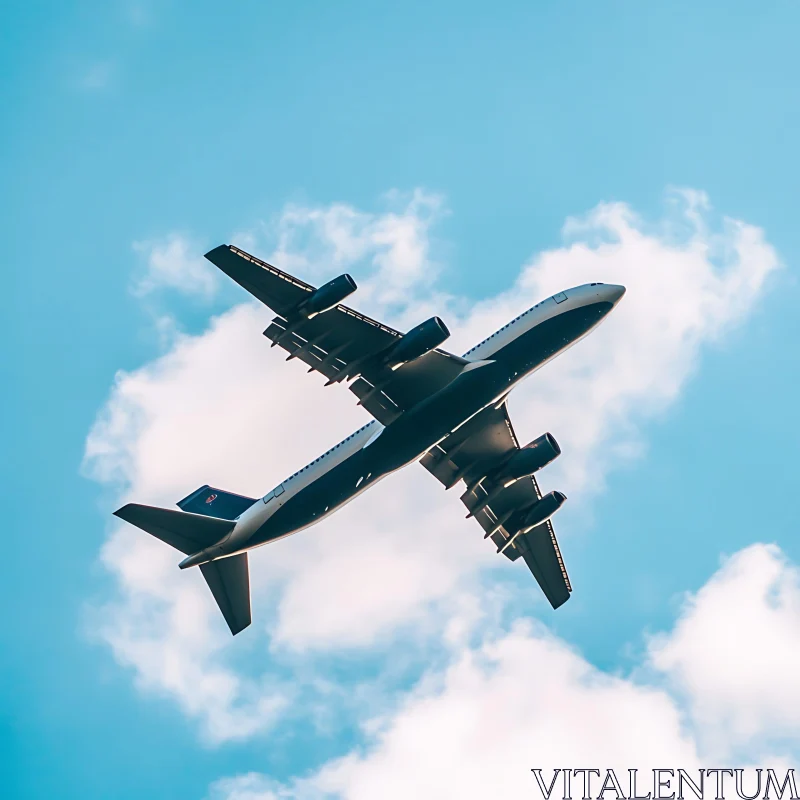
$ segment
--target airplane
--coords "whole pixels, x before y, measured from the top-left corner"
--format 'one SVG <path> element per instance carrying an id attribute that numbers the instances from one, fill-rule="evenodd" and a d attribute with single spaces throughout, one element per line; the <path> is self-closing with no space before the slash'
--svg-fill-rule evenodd
<path id="1" fill-rule="evenodd" d="M 373 419 L 259 499 L 204 486 L 177 503 L 179 511 L 129 503 L 113 513 L 145 531 L 186 555 L 179 568 L 199 567 L 233 636 L 251 624 L 248 551 L 315 525 L 395 471 L 417 460 L 448 489 L 463 481 L 462 503 L 500 553 L 513 562 L 521 557 L 555 610 L 570 598 L 572 589 L 550 519 L 567 499 L 560 491 L 542 495 L 534 475 L 560 455 L 561 449 L 550 432 L 521 447 L 508 416 L 507 399 L 514 386 L 590 333 L 624 297 L 624 286 L 592 283 L 565 290 L 541 301 L 459 357 L 439 348 L 450 334 L 442 319 L 434 316 L 404 334 L 341 304 L 358 287 L 351 276 L 343 273 L 318 289 L 231 245 L 219 245 L 204 256 L 277 315 L 263 334 L 288 354 L 287 361 L 298 359 L 327 379 L 325 386 L 346 383 Z"/>

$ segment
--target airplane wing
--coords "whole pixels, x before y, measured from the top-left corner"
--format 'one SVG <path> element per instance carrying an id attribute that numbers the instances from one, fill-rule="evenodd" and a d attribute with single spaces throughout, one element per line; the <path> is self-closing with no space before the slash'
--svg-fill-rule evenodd
<path id="1" fill-rule="evenodd" d="M 516 511 L 529 505 L 542 497 L 534 476 L 522 478 L 499 492 L 488 504 L 480 509 L 481 502 L 496 487 L 484 476 L 512 450 L 520 449 L 504 402 L 501 406 L 485 409 L 423 456 L 420 463 L 448 489 L 463 479 L 468 488 L 460 498 L 469 511 L 479 507 L 474 517 L 499 549 L 510 539 L 515 531 L 506 528 Z M 522 556 L 553 608 L 557 608 L 569 599 L 572 589 L 551 522 L 548 521 L 519 536 L 503 552 L 512 562 Z"/>
<path id="2" fill-rule="evenodd" d="M 297 325 L 287 323 L 294 309 L 315 291 L 314 287 L 231 245 L 221 245 L 204 256 L 278 315 L 264 332 L 266 337 L 289 353 L 287 360 L 297 358 L 333 382 L 345 377 L 348 371 L 401 338 L 403 334 L 346 306 L 340 304 Z M 386 372 L 367 368 L 348 386 L 369 413 L 384 425 L 388 424 L 402 412 L 442 388 L 457 377 L 467 362 L 463 359 L 440 349 L 435 349 L 397 368 L 387 377 Z"/>

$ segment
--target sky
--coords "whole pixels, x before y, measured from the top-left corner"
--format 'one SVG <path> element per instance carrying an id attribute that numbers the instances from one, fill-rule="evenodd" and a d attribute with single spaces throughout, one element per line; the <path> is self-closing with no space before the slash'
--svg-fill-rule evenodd
<path id="1" fill-rule="evenodd" d="M 3 240 L 2 474 L 6 546 L 0 652 L 0 754 L 5 798 L 229 800 L 538 797 L 532 767 L 798 765 L 800 750 L 800 550 L 796 513 L 800 231 L 796 223 L 800 128 L 799 5 L 795 2 L 572 2 L 239 3 L 113 2 L 7 3 L 0 33 L 0 230 Z M 349 393 L 284 360 L 260 335 L 272 315 L 202 259 L 204 251 L 231 242 L 316 285 L 348 271 L 360 285 L 350 305 L 405 330 L 437 313 L 454 333 L 445 347 L 460 353 L 554 291 L 593 280 L 627 285 L 626 298 L 595 333 L 514 390 L 508 407 L 524 442 L 550 429 L 564 450 L 540 481 L 570 497 L 554 522 L 575 593 L 553 613 L 524 567 L 496 558 L 455 498 L 415 465 L 393 476 L 320 525 L 252 554 L 253 625 L 233 640 L 197 571 L 178 572 L 179 554 L 111 516 L 128 500 L 170 506 L 204 483 L 258 497 L 368 420 Z"/>

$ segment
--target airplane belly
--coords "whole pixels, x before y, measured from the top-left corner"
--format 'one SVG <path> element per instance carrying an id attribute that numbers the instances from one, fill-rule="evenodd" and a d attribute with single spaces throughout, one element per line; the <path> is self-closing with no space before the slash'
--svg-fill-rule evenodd
<path id="1" fill-rule="evenodd" d="M 463 374 L 443 390 L 406 412 L 384 430 L 365 450 L 373 452 L 373 457 L 387 474 L 421 457 L 438 442 L 485 407 L 503 395 L 509 386 L 513 377 L 502 364 L 489 363 Z"/>
<path id="2" fill-rule="evenodd" d="M 359 451 L 300 489 L 279 507 L 252 537 L 250 546 L 257 546 L 296 533 L 317 523 L 337 510 L 384 476 L 371 468 L 367 451 Z"/>
<path id="3" fill-rule="evenodd" d="M 282 504 L 255 533 L 249 543 L 250 547 L 270 542 L 310 527 L 336 511 L 385 476 L 422 457 L 428 450 L 477 413 L 502 397 L 525 375 L 536 369 L 583 336 L 606 311 L 596 306 L 573 310 L 542 323 L 497 351 L 489 362 L 465 371 L 448 386 L 404 413 L 354 453 L 298 490 Z"/>

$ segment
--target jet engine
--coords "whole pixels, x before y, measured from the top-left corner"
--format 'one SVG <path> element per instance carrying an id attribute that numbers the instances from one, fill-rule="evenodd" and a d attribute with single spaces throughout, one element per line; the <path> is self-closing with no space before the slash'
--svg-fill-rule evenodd
<path id="1" fill-rule="evenodd" d="M 391 365 L 393 369 L 403 364 L 416 359 L 436 348 L 444 342 L 450 335 L 449 331 L 443 321 L 438 317 L 432 317 L 411 330 L 390 347 L 384 358 L 386 364 Z"/>
<path id="2" fill-rule="evenodd" d="M 567 498 L 563 493 L 557 491 L 553 491 L 544 496 L 530 507 L 525 516 L 519 532 L 524 533 L 545 522 L 553 516 L 561 507 Z"/>
<path id="3" fill-rule="evenodd" d="M 515 480 L 533 474 L 549 464 L 560 455 L 561 449 L 553 436 L 549 433 L 545 433 L 524 447 L 516 451 L 502 467 L 500 471 L 500 478 Z"/>
<path id="4" fill-rule="evenodd" d="M 523 515 L 522 522 L 514 534 L 498 548 L 498 553 L 504 552 L 521 535 L 526 533 L 550 519 L 560 508 L 567 499 L 563 493 L 556 491 L 552 491 L 521 512 Z"/>
<path id="5" fill-rule="evenodd" d="M 343 274 L 313 291 L 305 300 L 301 302 L 297 309 L 302 317 L 309 319 L 334 307 L 355 291 L 357 286 L 353 278 L 348 274 Z"/>
<path id="6" fill-rule="evenodd" d="M 492 483 L 485 496 L 472 507 L 466 518 L 474 516 L 488 505 L 506 488 L 521 478 L 529 476 L 551 463 L 562 451 L 553 436 L 549 433 L 545 433 L 524 447 L 513 452 L 511 456 L 487 475 Z M 478 483 L 483 482 L 483 477 Z"/>

